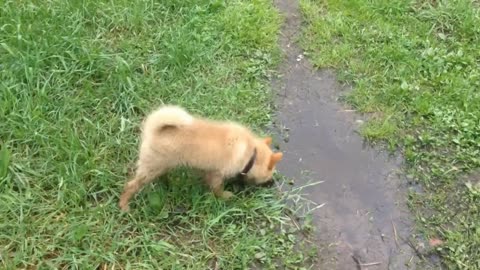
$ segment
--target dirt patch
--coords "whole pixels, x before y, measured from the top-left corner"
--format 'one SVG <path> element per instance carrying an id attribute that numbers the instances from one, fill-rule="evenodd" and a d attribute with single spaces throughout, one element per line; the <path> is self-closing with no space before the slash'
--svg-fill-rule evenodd
<path id="1" fill-rule="evenodd" d="M 334 74 L 329 71 L 315 71 L 304 57 L 302 52 L 295 43 L 297 35 L 300 30 L 301 22 L 297 1 L 278 0 L 274 2 L 286 18 L 280 41 L 286 58 L 280 68 L 281 77 L 273 82 L 273 86 L 277 93 L 276 103 L 278 107 L 277 122 L 282 136 L 280 146 L 285 155 L 278 169 L 283 174 L 296 180 L 298 185 L 305 184 L 311 180 L 325 182 L 311 187 L 306 191 L 310 200 L 325 205 L 314 213 L 314 222 L 317 227 L 317 242 L 321 251 L 318 269 L 415 269 L 415 253 L 406 241 L 411 236 L 412 222 L 405 203 L 406 195 L 406 186 L 402 186 L 403 181 L 398 171 L 402 161 L 401 157 L 391 157 L 385 153 L 366 146 L 362 138 L 355 132 L 364 121 L 351 110 L 347 109 L 337 101 L 342 89 L 338 84 Z"/>

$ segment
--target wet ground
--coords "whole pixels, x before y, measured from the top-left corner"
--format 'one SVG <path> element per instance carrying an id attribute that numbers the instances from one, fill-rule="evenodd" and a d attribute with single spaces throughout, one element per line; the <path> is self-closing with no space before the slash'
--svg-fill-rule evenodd
<path id="1" fill-rule="evenodd" d="M 280 42 L 286 58 L 279 71 L 281 75 L 273 84 L 277 97 L 278 114 L 277 123 L 282 135 L 280 146 L 285 155 L 278 168 L 281 173 L 296 180 L 296 185 L 302 185 L 310 181 L 325 181 L 307 189 L 308 198 L 317 203 L 326 205 L 314 212 L 314 222 L 317 227 L 317 240 L 321 258 L 316 268 L 323 269 L 415 269 L 415 253 L 404 240 L 409 238 L 412 229 L 410 216 L 405 204 L 406 188 L 400 174 L 401 157 L 392 157 L 381 151 L 368 147 L 355 131 L 364 120 L 336 100 L 342 93 L 342 88 L 337 82 L 334 74 L 328 71 L 315 71 L 304 57 L 302 52 L 295 43 L 300 29 L 301 21 L 297 1 L 275 0 L 276 5 L 286 17 Z"/>

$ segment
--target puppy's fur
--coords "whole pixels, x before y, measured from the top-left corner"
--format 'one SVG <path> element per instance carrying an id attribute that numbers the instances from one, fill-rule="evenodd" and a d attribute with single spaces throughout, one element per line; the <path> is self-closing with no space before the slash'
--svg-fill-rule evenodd
<path id="1" fill-rule="evenodd" d="M 139 191 L 142 187 L 170 169 L 181 165 L 185 165 L 203 170 L 205 174 L 205 180 L 215 195 L 227 199 L 234 194 L 223 190 L 224 179 L 232 177 L 244 171 L 251 160 L 254 160 L 253 165 L 245 174 L 247 181 L 260 184 L 270 181 L 276 164 L 282 157 L 282 153 L 273 153 L 270 148 L 271 138 L 259 138 L 245 127 L 236 123 L 213 121 L 192 116 L 182 108 L 175 106 L 162 106 L 148 116 L 143 124 L 140 149 L 134 178 L 126 184 L 119 203 L 120 208 L 127 212 L 129 208 L 128 204 L 133 195 Z"/>

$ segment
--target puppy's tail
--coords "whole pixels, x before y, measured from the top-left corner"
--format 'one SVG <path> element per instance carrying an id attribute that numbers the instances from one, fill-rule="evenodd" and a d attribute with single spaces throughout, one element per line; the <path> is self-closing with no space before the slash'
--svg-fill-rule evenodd
<path id="1" fill-rule="evenodd" d="M 148 134 L 155 134 L 163 128 L 168 126 L 177 127 L 183 125 L 188 125 L 192 123 L 194 119 L 190 114 L 181 107 L 168 105 L 159 108 L 155 111 L 150 114 L 146 119 L 143 125 L 143 133 L 147 135 Z"/>

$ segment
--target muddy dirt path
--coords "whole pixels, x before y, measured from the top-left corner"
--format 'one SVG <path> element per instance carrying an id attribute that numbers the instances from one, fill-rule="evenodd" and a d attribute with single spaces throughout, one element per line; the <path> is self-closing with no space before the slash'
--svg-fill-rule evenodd
<path id="1" fill-rule="evenodd" d="M 300 31 L 301 19 L 297 1 L 277 0 L 274 2 L 286 18 L 280 41 L 285 57 L 280 69 L 281 77 L 272 83 L 277 95 L 277 104 L 278 108 L 277 121 L 283 135 L 280 147 L 286 154 L 278 169 L 283 174 L 296 180 L 299 186 L 311 180 L 325 182 L 307 189 L 309 199 L 319 204 L 326 203 L 325 206 L 315 211 L 314 222 L 317 227 L 317 240 L 321 258 L 316 267 L 322 269 L 415 269 L 415 254 L 404 240 L 411 234 L 411 221 L 408 210 L 405 205 L 406 191 L 399 173 L 400 158 L 391 158 L 385 153 L 367 147 L 361 137 L 354 132 L 363 121 L 350 110 L 346 110 L 337 100 L 342 91 L 333 74 L 327 71 L 315 71 L 303 55 L 295 41 Z"/>

